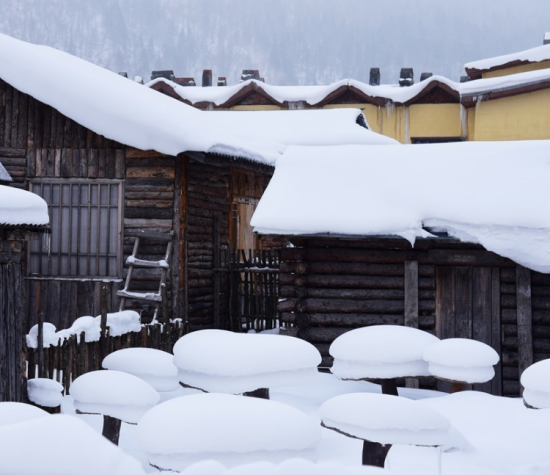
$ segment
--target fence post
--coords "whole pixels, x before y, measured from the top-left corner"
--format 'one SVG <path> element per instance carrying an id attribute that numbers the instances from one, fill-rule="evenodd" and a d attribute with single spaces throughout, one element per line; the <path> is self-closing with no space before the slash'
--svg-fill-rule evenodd
<path id="1" fill-rule="evenodd" d="M 220 280 L 221 254 L 220 217 L 215 215 L 213 222 L 213 299 L 214 297 L 213 308 L 214 328 L 219 329 L 221 328 L 220 308 L 220 289 L 221 291 Z"/>
<path id="2" fill-rule="evenodd" d="M 107 350 L 107 325 L 108 291 L 107 284 L 103 283 L 101 289 L 101 322 L 100 345 L 100 349 L 101 361 L 106 356 Z"/>
<path id="3" fill-rule="evenodd" d="M 44 373 L 43 371 L 44 359 L 43 336 L 44 315 L 43 312 L 40 312 L 38 318 L 38 332 L 37 339 L 38 361 L 38 373 L 37 377 L 42 378 Z"/>

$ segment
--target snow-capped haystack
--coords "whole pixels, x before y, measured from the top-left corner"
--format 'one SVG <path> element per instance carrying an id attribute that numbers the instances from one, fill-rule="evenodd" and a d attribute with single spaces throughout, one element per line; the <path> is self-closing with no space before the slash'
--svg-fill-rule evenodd
<path id="1" fill-rule="evenodd" d="M 52 415 L 0 428 L 0 444 L 2 456 L 0 458 L 0 473 L 12 475 L 96 475 L 100 474 L 119 475 L 146 475 L 140 463 L 106 440 L 86 423 L 73 416 Z"/>
<path id="2" fill-rule="evenodd" d="M 438 342 L 438 338 L 426 332 L 414 328 L 395 325 L 378 325 L 353 330 L 343 334 L 334 340 L 329 351 L 334 360 L 332 371 L 334 375 L 341 379 L 359 380 L 364 379 L 375 379 L 390 380 L 401 377 L 429 376 L 428 365 L 423 359 L 423 352 L 430 346 Z M 392 394 L 396 394 L 396 390 L 392 390 Z"/>
<path id="3" fill-rule="evenodd" d="M 523 395 L 524 403 L 529 407 L 539 409 L 550 408 L 550 359 L 546 359 L 538 362 L 532 365 L 525 370 L 521 376 L 521 383 L 525 389 L 524 390 Z"/>
<path id="4" fill-rule="evenodd" d="M 156 391 L 163 392 L 169 392 L 177 390 L 180 386 L 177 376 L 178 371 L 176 367 L 173 363 L 173 355 L 160 350 L 148 348 L 128 348 L 113 352 L 103 359 L 102 365 L 104 369 L 120 371 L 131 374 L 143 380 L 153 387 Z"/>
<path id="5" fill-rule="evenodd" d="M 142 448 L 146 451 L 151 465 L 167 470 L 180 471 L 192 464 L 200 461 L 214 459 L 228 467 L 244 463 L 256 462 L 267 459 L 277 462 L 293 458 L 315 459 L 317 446 L 321 437 L 321 429 L 316 421 L 293 407 L 281 403 L 255 398 L 247 398 L 225 394 L 196 394 L 172 399 L 153 408 L 143 416 L 138 425 L 137 435 Z"/>
<path id="6" fill-rule="evenodd" d="M 0 402 L 0 428 L 4 426 L 25 422 L 43 417 L 50 416 L 47 412 L 35 406 L 28 404 L 16 402 Z"/>
<path id="7" fill-rule="evenodd" d="M 240 334 L 227 331 L 196 332 L 182 338 L 174 347 L 174 364 L 178 367 L 180 381 L 185 385 L 211 392 L 238 394 L 279 386 L 289 386 L 307 384 L 308 380 L 316 375 L 318 365 L 321 361 L 321 356 L 314 346 L 298 338 L 268 334 Z"/>
<path id="8" fill-rule="evenodd" d="M 453 338 L 440 341 L 426 349 L 424 353 L 424 358 L 429 364 L 429 370 L 431 374 L 440 379 L 461 383 L 483 383 L 490 380 L 494 377 L 495 373 L 493 366 L 499 362 L 499 356 L 497 352 L 487 344 L 474 340 L 458 338 Z"/>
<path id="9" fill-rule="evenodd" d="M 104 416 L 103 435 L 117 445 L 121 421 L 136 424 L 144 414 L 159 401 L 160 397 L 157 391 L 140 378 L 127 373 L 111 370 L 105 371 L 93 371 L 80 376 L 71 384 L 70 393 L 74 400 L 74 407 L 78 412 L 88 414 L 100 414 Z"/>
<path id="10" fill-rule="evenodd" d="M 27 385 L 29 400 L 35 404 L 45 407 L 58 407 L 62 402 L 63 385 L 56 381 L 48 378 L 34 378 L 28 380 Z"/>
<path id="11" fill-rule="evenodd" d="M 42 335 L 43 343 L 44 348 L 57 345 L 59 341 L 59 337 L 56 333 L 56 326 L 50 323 L 46 322 L 43 325 Z M 26 341 L 28 346 L 34 348 L 38 348 L 38 333 L 39 327 L 37 324 L 30 328 L 29 332 L 26 336 Z"/>
<path id="12" fill-rule="evenodd" d="M 0 185 L 0 225 L 21 226 L 47 226 L 49 223 L 48 207 L 46 202 L 36 194 L 16 188 Z"/>
<path id="13" fill-rule="evenodd" d="M 338 396 L 327 401 L 319 408 L 323 426 L 350 437 L 360 439 L 366 442 L 363 451 L 363 464 L 368 465 L 384 466 L 384 459 L 389 449 L 388 444 L 394 444 L 428 446 L 439 446 L 449 443 L 450 422 L 443 416 L 437 412 L 414 401 L 396 396 L 381 394 L 354 393 Z M 383 449 L 372 444 L 381 444 L 387 446 Z"/>

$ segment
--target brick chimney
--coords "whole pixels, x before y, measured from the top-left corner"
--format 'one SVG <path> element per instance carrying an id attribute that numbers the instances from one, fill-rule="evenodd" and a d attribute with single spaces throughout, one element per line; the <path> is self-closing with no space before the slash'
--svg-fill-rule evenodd
<path id="1" fill-rule="evenodd" d="M 184 78 L 174 78 L 174 82 L 179 85 L 185 87 L 192 86 L 196 86 L 196 83 L 193 77 L 186 77 Z"/>
<path id="2" fill-rule="evenodd" d="M 212 70 L 208 69 L 204 69 L 202 75 L 202 87 L 211 87 L 212 85 Z"/>
<path id="3" fill-rule="evenodd" d="M 260 77 L 259 70 L 244 70 L 242 71 L 241 80 L 239 81 L 243 82 L 251 79 L 260 80 Z"/>
<path id="4" fill-rule="evenodd" d="M 371 68 L 370 70 L 369 85 L 374 86 L 379 86 L 380 84 L 380 77 L 381 79 L 380 72 L 380 68 Z"/>
<path id="5" fill-rule="evenodd" d="M 128 76 L 127 72 L 119 72 L 118 74 L 123 77 L 128 78 Z"/>
<path id="6" fill-rule="evenodd" d="M 218 77 L 217 82 L 217 86 L 220 87 L 227 86 L 227 82 L 226 77 Z"/>
<path id="7" fill-rule="evenodd" d="M 164 78 L 173 81 L 175 78 L 173 70 L 155 70 L 157 71 L 152 71 L 151 80 L 153 80 L 159 78 Z"/>
<path id="8" fill-rule="evenodd" d="M 400 73 L 399 84 L 402 87 L 406 87 L 410 86 L 414 84 L 414 75 L 413 68 L 402 68 Z"/>
<path id="9" fill-rule="evenodd" d="M 470 81 L 470 77 L 466 75 L 464 76 L 460 76 L 460 83 L 470 82 L 468 81 Z"/>
<path id="10" fill-rule="evenodd" d="M 545 45 L 550 44 L 550 32 L 546 32 L 543 38 L 543 45 Z"/>
<path id="11" fill-rule="evenodd" d="M 433 76 L 433 73 L 429 72 L 422 72 L 420 78 L 420 82 L 421 82 Z"/>

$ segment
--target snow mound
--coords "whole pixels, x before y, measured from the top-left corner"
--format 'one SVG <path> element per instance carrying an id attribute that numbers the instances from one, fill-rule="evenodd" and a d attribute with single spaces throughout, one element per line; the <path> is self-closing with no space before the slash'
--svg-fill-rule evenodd
<path id="1" fill-rule="evenodd" d="M 34 378 L 28 380 L 27 385 L 29 400 L 35 404 L 45 407 L 56 407 L 60 405 L 63 398 L 62 394 L 63 390 L 63 385 L 56 381 L 46 378 Z"/>
<path id="2" fill-rule="evenodd" d="M 131 332 L 137 332 L 141 331 L 140 315 L 136 312 L 132 310 L 123 310 L 125 311 L 116 312 L 107 314 L 107 327 L 109 327 L 109 335 L 115 337 Z M 97 316 L 95 319 L 97 325 L 101 326 L 101 316 Z"/>
<path id="3" fill-rule="evenodd" d="M 54 415 L 49 417 L 44 417 L 8 426 L 0 427 L 0 445 L 2 452 L 0 459 L 0 473 L 7 475 L 96 475 L 100 474 L 117 475 L 145 475 L 140 463 L 109 442 L 84 422 L 73 416 Z"/>
<path id="4" fill-rule="evenodd" d="M 520 380 L 525 389 L 523 395 L 524 401 L 529 405 L 536 408 L 550 408 L 550 358 L 536 363 L 527 368 L 523 373 Z"/>
<path id="5" fill-rule="evenodd" d="M 353 330 L 343 334 L 334 340 L 330 347 L 329 353 L 335 358 L 332 370 L 333 374 L 342 379 L 385 378 L 390 378 L 411 376 L 425 376 L 430 375 L 427 364 L 423 359 L 423 354 L 426 348 L 439 341 L 437 337 L 423 331 L 408 327 L 393 325 L 378 325 Z"/>
<path id="6" fill-rule="evenodd" d="M 324 403 L 319 410 L 324 427 L 331 428 L 352 437 L 384 444 L 397 444 L 431 446 L 446 445 L 449 441 L 449 435 L 450 423 L 447 418 L 433 410 L 408 399 L 390 395 L 359 393 L 354 393 L 335 397 Z"/>
<path id="7" fill-rule="evenodd" d="M 183 337 L 174 348 L 174 364 L 178 367 L 180 381 L 187 385 L 211 392 L 220 392 L 237 394 L 261 388 L 298 385 L 304 384 L 317 373 L 317 367 L 321 360 L 320 352 L 312 345 L 295 337 L 267 334 L 239 334 L 226 331 L 205 331 Z"/>
<path id="8" fill-rule="evenodd" d="M 80 376 L 71 384 L 70 393 L 74 400 L 74 407 L 82 413 L 99 414 L 107 415 L 131 423 L 137 423 L 145 412 L 158 403 L 160 396 L 151 386 L 138 377 L 119 371 L 110 370 L 106 371 L 93 371 Z"/>
<path id="9" fill-rule="evenodd" d="M 13 402 L 0 402 L 0 429 L 4 426 L 25 422 L 50 415 L 45 411 L 35 406 L 28 404 Z"/>
<path id="10" fill-rule="evenodd" d="M 482 383 L 488 381 L 494 377 L 494 370 L 493 366 L 497 364 L 499 360 L 499 355 L 494 349 L 484 343 L 474 340 L 458 338 L 454 338 L 440 341 L 426 349 L 424 353 L 424 358 L 429 364 L 430 373 L 435 376 L 444 379 L 469 383 Z"/>
<path id="11" fill-rule="evenodd" d="M 43 325 L 43 347 L 46 348 L 52 346 L 56 346 L 59 341 L 59 337 L 56 333 L 56 328 L 52 323 L 45 322 Z M 28 346 L 34 348 L 38 348 L 38 324 L 32 327 L 29 332 L 26 336 L 26 341 Z"/>
<path id="12" fill-rule="evenodd" d="M 179 388 L 179 381 L 177 377 L 178 370 L 173 363 L 173 356 L 169 353 L 160 350 L 148 348 L 128 348 L 113 352 L 103 359 L 102 365 L 105 369 L 121 371 L 134 375 L 148 383 L 156 390 L 162 392 L 167 392 L 174 391 Z"/>
<path id="13" fill-rule="evenodd" d="M 291 406 L 268 400 L 222 394 L 197 394 L 177 398 L 163 403 L 153 408 L 143 416 L 138 425 L 137 437 L 142 447 L 147 453 L 150 463 L 155 466 L 170 470 L 179 471 L 196 462 L 212 459 L 216 460 L 227 466 L 260 461 L 267 458 L 274 461 L 280 461 L 291 458 L 315 458 L 317 445 L 321 437 L 321 430 L 317 422 Z"/>
<path id="14" fill-rule="evenodd" d="M 45 226 L 49 224 L 48 204 L 40 197 L 33 193 L 16 188 L 0 185 L 0 224 L 5 225 L 14 225 L 12 226 L 22 225 Z"/>

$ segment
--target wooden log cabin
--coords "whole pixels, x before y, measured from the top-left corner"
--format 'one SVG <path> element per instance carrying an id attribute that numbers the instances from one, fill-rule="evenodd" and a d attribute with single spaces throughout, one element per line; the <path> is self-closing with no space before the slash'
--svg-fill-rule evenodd
<path id="1" fill-rule="evenodd" d="M 317 346 L 323 356 L 323 365 L 331 366 L 329 347 L 333 340 L 344 332 L 363 326 L 386 324 L 406 325 L 422 329 L 443 338 L 472 338 L 491 345 L 502 358 L 492 382 L 473 387 L 499 395 L 516 396 L 520 394 L 519 376 L 532 363 L 550 357 L 550 223 L 547 218 L 550 196 L 544 183 L 550 176 L 550 170 L 546 158 L 550 145 L 544 142 L 523 144 L 468 144 L 422 145 L 374 151 L 372 146 L 338 152 L 338 163 L 318 149 L 314 167 L 305 152 L 291 148 L 278 162 L 274 176 L 260 203 L 252 223 L 260 234 L 286 237 L 292 245 L 281 251 L 281 285 L 279 310 L 289 331 Z M 521 186 L 522 193 L 506 199 L 506 183 Z M 424 188 L 416 183 L 419 174 L 431 176 L 430 186 Z M 456 223 L 460 219 L 479 220 L 483 225 Z M 533 229 L 517 227 L 529 222 Z M 462 171 L 477 170 L 478 176 Z"/>
<path id="2" fill-rule="evenodd" d="M 194 329 L 223 325 L 223 308 L 215 308 L 215 299 L 225 288 L 223 281 L 214 278 L 221 249 L 258 247 L 249 225 L 250 217 L 273 172 L 273 162 L 285 146 L 299 140 L 320 142 L 343 129 L 359 143 L 367 143 L 376 135 L 356 123 L 362 116 L 360 111 L 324 114 L 311 126 L 312 115 L 292 120 L 276 119 L 283 131 L 269 117 L 213 116 L 206 122 L 203 113 L 122 77 L 61 52 L 32 45 L 0 35 L 0 161 L 13 176 L 13 186 L 37 193 L 49 203 L 51 218 L 51 234 L 31 244 L 26 255 L 24 327 L 29 329 L 42 311 L 45 319 L 60 328 L 66 328 L 79 316 L 99 314 L 101 286 L 107 281 L 111 310 L 117 310 L 120 304 L 116 294 L 122 287 L 128 271 L 124 263 L 133 251 L 136 236 L 140 237 L 139 258 L 159 263 L 165 258 L 167 233 L 173 233 L 170 267 L 166 283 L 171 316 L 182 318 Z M 147 267 L 133 270 L 130 291 L 159 293 L 159 268 Z M 129 305 L 151 318 L 154 303 L 129 298 Z"/>

